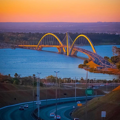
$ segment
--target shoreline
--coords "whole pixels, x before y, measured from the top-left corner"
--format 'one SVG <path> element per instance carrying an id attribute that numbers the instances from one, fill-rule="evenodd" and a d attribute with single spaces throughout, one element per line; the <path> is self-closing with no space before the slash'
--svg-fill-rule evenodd
<path id="1" fill-rule="evenodd" d="M 109 69 L 107 70 L 104 69 L 91 71 L 89 67 L 89 69 L 83 68 L 83 69 L 92 73 L 100 73 L 112 75 L 120 75 L 120 70 L 118 69 L 107 68 Z M 111 70 L 110 71 L 110 69 L 111 69 Z"/>

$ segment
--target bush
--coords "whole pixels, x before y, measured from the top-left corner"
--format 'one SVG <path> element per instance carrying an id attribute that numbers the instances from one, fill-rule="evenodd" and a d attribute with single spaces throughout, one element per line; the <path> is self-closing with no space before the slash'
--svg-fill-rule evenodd
<path id="1" fill-rule="evenodd" d="M 84 64 L 85 66 L 88 62 L 88 60 L 84 60 Z"/>
<path id="2" fill-rule="evenodd" d="M 83 66 L 84 65 L 80 64 L 79 63 L 78 68 L 83 68 Z"/>

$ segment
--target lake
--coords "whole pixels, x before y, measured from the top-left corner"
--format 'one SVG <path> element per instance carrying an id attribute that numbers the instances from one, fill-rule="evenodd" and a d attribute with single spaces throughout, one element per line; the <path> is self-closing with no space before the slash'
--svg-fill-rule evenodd
<path id="1" fill-rule="evenodd" d="M 34 73 L 37 77 L 38 76 L 37 72 L 38 72 L 42 73 L 40 75 L 41 78 L 44 78 L 50 75 L 56 75 L 54 71 L 59 71 L 58 76 L 58 77 L 65 78 L 69 78 L 75 79 L 75 77 L 78 79 L 82 78 L 80 77 L 86 78 L 86 71 L 83 69 L 78 68 L 78 65 L 83 63 L 84 60 L 82 59 L 77 58 L 68 56 L 61 54 L 53 53 L 51 52 L 39 51 L 27 49 L 22 49 L 18 48 L 16 49 L 0 49 L 0 73 L 1 73 L 5 75 L 11 74 L 9 75 L 14 76 L 15 73 L 18 73 L 21 77 L 26 76 L 32 76 Z M 106 56 L 110 57 L 113 56 L 112 50 L 112 46 L 114 45 L 98 45 L 100 46 L 95 46 L 97 53 L 103 57 Z M 89 71 L 88 76 L 88 78 L 91 79 L 102 79 L 111 80 L 118 77 L 117 76 L 99 73 L 90 73 Z M 42 50 L 47 50 L 57 52 L 57 49 L 55 48 L 45 48 Z M 81 57 L 83 57 L 87 58 L 87 56 L 79 52 L 77 55 Z M 85 46 L 81 48 L 83 48 L 92 51 L 91 47 L 89 46 Z M 120 45 L 117 45 L 117 47 L 120 47 Z"/>

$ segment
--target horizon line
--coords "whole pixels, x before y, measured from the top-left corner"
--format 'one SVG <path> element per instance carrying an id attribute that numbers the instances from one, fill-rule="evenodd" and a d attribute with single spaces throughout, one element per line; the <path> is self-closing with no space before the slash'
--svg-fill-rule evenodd
<path id="1" fill-rule="evenodd" d="M 118 22 L 104 22 L 98 21 L 100 22 L 0 22 L 1 23 L 120 23 L 120 21 Z"/>

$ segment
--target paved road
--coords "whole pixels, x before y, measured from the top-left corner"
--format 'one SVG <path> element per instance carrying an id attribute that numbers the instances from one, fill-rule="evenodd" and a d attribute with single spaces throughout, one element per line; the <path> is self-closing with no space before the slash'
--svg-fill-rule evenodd
<path id="1" fill-rule="evenodd" d="M 69 115 L 72 110 L 73 110 L 73 106 L 77 106 L 77 103 L 75 102 L 70 102 L 72 103 L 68 103 L 62 104 L 57 106 L 57 114 L 61 116 L 61 120 L 71 120 L 71 117 Z M 55 113 L 56 109 L 56 106 L 52 106 L 50 107 L 46 107 L 48 108 L 41 109 L 40 113 L 40 117 L 45 120 L 54 120 L 54 118 L 50 118 L 50 113 Z M 67 114 L 64 113 L 68 112 L 67 113 Z"/>
<path id="2" fill-rule="evenodd" d="M 0 108 L 0 120 L 34 120 L 32 116 L 31 115 L 31 114 L 36 107 L 37 109 L 37 106 L 35 102 L 33 105 L 33 102 L 30 102 L 26 104 L 30 105 L 29 106 L 29 108 L 27 108 L 24 110 L 23 111 L 19 110 L 19 106 L 24 105 L 26 103 L 21 103 L 21 105 L 20 104 L 14 105 L 8 107 L 2 108 Z M 59 113 L 62 118 L 62 120 L 71 120 L 67 118 L 66 117 L 64 114 L 66 111 L 71 110 L 73 105 L 76 106 L 76 102 L 75 102 L 68 103 L 70 102 L 58 105 L 58 115 Z M 40 110 L 41 117 L 45 120 L 53 120 L 53 119 L 49 117 L 49 115 L 50 113 L 55 111 L 55 105 L 53 106 L 49 106 L 51 107 L 44 108 Z M 76 99 L 74 98 L 67 98 L 65 99 L 60 99 L 60 102 L 70 101 L 74 101 Z M 56 102 L 56 100 L 49 100 L 48 99 L 47 104 L 51 104 Z M 42 100 L 41 103 L 42 106 L 46 105 L 46 100 Z M 79 99 L 83 100 L 86 98 L 84 97 L 79 97 L 78 99 L 77 97 L 77 101 Z M 58 100 L 59 102 L 59 99 Z"/>

